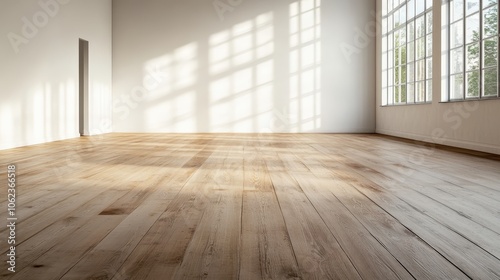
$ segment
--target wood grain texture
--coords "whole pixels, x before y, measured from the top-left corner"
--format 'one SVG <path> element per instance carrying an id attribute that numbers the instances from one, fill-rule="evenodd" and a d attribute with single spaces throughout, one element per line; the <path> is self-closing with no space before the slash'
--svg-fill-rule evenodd
<path id="1" fill-rule="evenodd" d="M 258 141 L 248 141 L 245 146 L 244 163 L 244 186 L 240 259 L 240 279 L 278 279 L 286 277 L 290 279 L 300 279 L 298 266 L 290 239 L 273 186 L 264 158 L 261 153 Z"/>
<path id="2" fill-rule="evenodd" d="M 291 178 L 289 174 L 284 172 L 274 172 L 271 176 L 287 227 L 296 256 L 300 271 L 304 278 L 309 279 L 362 279 L 358 273 L 343 249 L 332 234 L 314 207 L 300 188 L 296 181 Z"/>
<path id="3" fill-rule="evenodd" d="M 85 137 L 15 149 L 0 151 L 0 181 L 6 181 L 7 164 L 17 164 L 18 188 L 17 273 L 8 273 L 6 261 L 0 262 L 0 279 L 367 279 L 500 279 L 500 157 L 486 154 L 375 135 L 289 134 L 110 134 L 97 137 Z M 6 188 L 0 188 L 0 207 L 7 208 Z M 7 228 L 0 228 L 0 236 L 6 236 Z M 6 220 L 6 212 L 0 211 L 0 219 Z"/>

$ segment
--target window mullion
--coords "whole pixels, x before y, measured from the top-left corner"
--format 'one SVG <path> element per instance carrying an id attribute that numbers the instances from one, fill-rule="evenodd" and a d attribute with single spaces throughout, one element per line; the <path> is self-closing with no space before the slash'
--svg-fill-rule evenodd
<path id="1" fill-rule="evenodd" d="M 483 27 L 484 29 L 483 22 L 483 12 L 484 14 L 483 0 L 480 0 L 479 3 L 479 98 L 483 98 L 484 97 L 483 78 L 483 60 L 485 53 L 484 55 L 483 46 Z"/>
<path id="2" fill-rule="evenodd" d="M 499 84 L 500 76 L 500 17 L 498 14 L 499 12 L 500 14 L 500 1 L 498 1 L 497 5 L 497 66 L 497 84 Z M 500 86 L 497 86 L 497 97 L 500 97 Z"/>
<path id="3" fill-rule="evenodd" d="M 447 54 L 448 52 L 447 59 L 448 57 L 447 73 L 448 93 L 447 91 L 448 98 L 447 102 L 451 100 L 451 33 L 451 7 L 452 3 L 450 0 L 447 4 L 447 21 L 448 19 L 447 26 L 448 30 L 447 34 L 448 38 L 447 37 L 448 44 L 447 49 L 448 47 Z"/>
<path id="4" fill-rule="evenodd" d="M 427 16 L 428 14 L 424 11 L 423 17 L 424 21 L 424 33 L 423 37 L 424 47 L 424 51 L 423 62 L 425 66 L 424 67 L 424 79 L 423 83 L 424 91 L 424 97 L 423 99 L 424 103 L 427 102 L 427 88 L 426 84 L 427 78 L 427 34 Z"/>
<path id="5" fill-rule="evenodd" d="M 413 65 L 414 69 L 413 74 L 413 80 L 414 92 L 413 103 L 418 103 L 416 102 L 417 90 L 417 36 L 417 18 L 416 16 L 413 18 L 414 22 L 414 27 L 413 46 L 414 44 L 413 51 Z M 415 13 L 416 11 L 416 6 L 415 8 Z"/>
<path id="6" fill-rule="evenodd" d="M 463 43 L 462 41 L 463 47 L 463 63 L 462 67 L 463 67 L 462 75 L 463 81 L 463 85 L 462 100 L 466 99 L 467 92 L 466 69 L 466 62 L 467 42 L 467 34 L 466 23 L 467 19 L 466 10 L 467 1 L 465 0 L 463 2 L 463 34 Z"/>

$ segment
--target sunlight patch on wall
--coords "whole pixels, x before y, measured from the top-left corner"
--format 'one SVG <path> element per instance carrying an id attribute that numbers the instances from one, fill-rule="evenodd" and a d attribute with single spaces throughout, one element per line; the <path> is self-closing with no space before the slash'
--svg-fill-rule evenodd
<path id="1" fill-rule="evenodd" d="M 6 103 L 2 103 L 0 107 L 0 127 L 2 128 L 0 131 L 0 149 L 4 149 L 9 147 L 13 144 L 11 140 L 13 137 L 15 132 L 14 128 L 19 131 L 20 126 L 22 128 L 23 124 L 15 121 L 17 120 L 14 117 L 16 112 L 21 112 L 20 108 L 15 108 L 17 107 L 11 106 L 14 104 Z M 16 124 L 16 127 L 13 125 Z"/>
<path id="2" fill-rule="evenodd" d="M 198 47 L 197 43 L 194 42 L 178 48 L 173 51 L 173 52 L 151 60 L 146 63 L 144 68 L 143 85 L 150 93 L 145 100 L 152 101 L 162 97 L 166 94 L 174 93 L 195 85 L 198 81 L 198 62 L 197 57 Z"/>
<path id="3" fill-rule="evenodd" d="M 195 103 L 196 105 L 196 91 L 188 91 L 171 97 L 150 107 L 147 112 L 148 121 L 148 128 L 158 132 L 191 132 L 196 130 Z"/>
<path id="4" fill-rule="evenodd" d="M 44 99 L 44 108 L 45 112 L 44 119 L 45 128 L 44 129 L 44 139 L 50 139 L 52 134 L 53 127 L 54 125 L 52 121 L 53 114 L 52 107 L 52 87 L 50 83 L 46 83 L 45 85 L 44 96 L 43 101 Z"/>
<path id="5" fill-rule="evenodd" d="M 66 88 L 64 94 L 66 97 L 66 112 L 65 116 L 66 120 L 66 131 L 67 135 L 79 135 L 79 124 L 78 117 L 79 119 L 78 109 L 79 111 L 78 104 L 78 93 L 76 83 L 72 80 L 68 80 L 66 83 Z"/>
<path id="6" fill-rule="evenodd" d="M 236 24 L 231 28 L 212 35 L 209 39 L 209 72 L 213 78 L 209 88 L 209 106 L 210 131 L 215 132 L 251 132 L 269 126 L 269 121 L 272 117 L 274 72 L 274 62 L 271 56 L 274 54 L 273 13 L 269 12 L 260 15 L 251 20 Z"/>
<path id="7" fill-rule="evenodd" d="M 66 125 L 67 121 L 66 117 L 67 115 L 67 111 L 71 111 L 70 108 L 67 108 L 66 103 L 67 95 L 65 89 L 65 85 L 64 83 L 60 83 L 58 89 L 58 104 L 57 108 L 59 109 L 58 114 L 58 137 L 61 138 L 65 135 L 66 135 L 67 129 Z"/>
<path id="8" fill-rule="evenodd" d="M 97 135 L 112 132 L 112 114 L 111 116 L 112 108 L 112 94 L 110 88 L 102 83 L 98 82 L 93 82 L 92 89 L 89 97 L 90 111 L 89 118 L 90 116 L 90 135 Z"/>
<path id="9" fill-rule="evenodd" d="M 198 82 L 198 72 L 199 68 L 198 55 L 198 44 L 193 42 L 177 49 L 170 53 L 149 61 L 145 64 L 143 84 L 147 95 L 143 98 L 151 105 L 146 114 L 146 123 L 147 129 L 156 131 L 167 132 L 191 132 L 196 130 L 196 92 L 195 88 Z"/>
<path id="10" fill-rule="evenodd" d="M 38 89 L 35 93 L 32 100 L 33 116 L 32 114 L 33 120 L 32 134 L 30 138 L 35 139 L 36 142 L 41 142 L 45 141 L 44 133 L 45 129 L 45 109 L 44 111 L 46 105 L 44 101 L 44 93 L 42 89 Z"/>
<path id="11" fill-rule="evenodd" d="M 321 19 L 320 0 L 303 0 L 290 4 L 289 8 L 290 22 L 290 95 L 289 110 L 291 118 L 291 122 L 290 126 L 291 132 L 303 132 L 315 130 L 321 127 Z"/>
<path id="12" fill-rule="evenodd" d="M 78 97 L 78 93 L 76 89 L 76 85 L 73 80 L 69 80 L 65 83 L 59 83 L 54 89 L 49 91 L 47 86 L 45 91 L 46 99 L 52 99 L 51 103 L 56 104 L 58 109 L 57 112 L 52 112 L 52 118 L 59 120 L 56 122 L 49 122 L 55 127 L 51 127 L 52 131 L 56 131 L 59 138 L 75 137 L 75 136 L 79 135 L 78 117 L 79 119 Z"/>

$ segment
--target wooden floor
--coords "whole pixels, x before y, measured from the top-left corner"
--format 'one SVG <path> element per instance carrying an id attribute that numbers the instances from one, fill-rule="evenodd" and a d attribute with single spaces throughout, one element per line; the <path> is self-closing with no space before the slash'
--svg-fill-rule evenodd
<path id="1" fill-rule="evenodd" d="M 500 161 L 494 156 L 463 153 L 377 135 L 258 134 L 110 134 L 105 136 L 75 139 L 16 149 L 0 151 L 0 198 L 1 220 L 6 223 L 7 196 L 6 183 L 7 164 L 17 164 L 18 188 L 16 241 L 17 261 L 15 275 L 7 271 L 6 252 L 7 227 L 0 227 L 2 250 L 0 279 L 9 279 L 256 279 L 500 279 Z"/>

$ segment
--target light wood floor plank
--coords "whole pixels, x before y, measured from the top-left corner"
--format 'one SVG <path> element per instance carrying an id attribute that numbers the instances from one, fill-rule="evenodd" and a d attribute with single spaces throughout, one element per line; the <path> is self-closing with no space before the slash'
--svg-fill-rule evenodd
<path id="1" fill-rule="evenodd" d="M 185 253 L 182 263 L 174 275 L 175 279 L 191 279 L 195 278 L 218 279 L 234 279 L 238 277 L 239 271 L 239 240 L 241 233 L 241 218 L 243 183 L 243 149 L 241 141 L 236 140 L 228 143 L 235 146 L 222 145 L 227 147 L 226 152 L 220 154 L 218 160 L 222 162 L 217 169 L 212 170 L 214 176 L 209 193 L 205 194 L 208 201 L 202 218 Z"/>
<path id="2" fill-rule="evenodd" d="M 395 193 L 396 188 L 391 191 L 390 186 L 394 186 L 394 181 L 390 180 L 380 173 L 354 162 L 346 157 L 342 157 L 337 155 L 338 163 L 332 172 L 337 176 L 344 179 L 351 178 L 351 184 L 368 197 L 383 209 L 399 220 L 402 224 L 416 234 L 469 276 L 475 279 L 494 279 L 498 277 L 500 272 L 490 268 L 500 265 L 499 260 L 456 232 L 457 229 L 450 229 L 426 215 L 427 209 L 419 209 L 404 201 L 405 199 L 409 199 L 409 195 L 399 193 Z M 317 148 L 327 153 L 331 152 L 331 148 Z"/>
<path id="3" fill-rule="evenodd" d="M 215 152 L 213 148 L 207 148 L 196 155 L 184 165 L 183 171 L 175 178 L 173 186 L 178 186 L 180 191 L 173 199 L 166 210 L 152 226 L 118 271 L 118 275 L 125 275 L 132 278 L 143 279 L 157 279 L 158 277 L 171 278 L 182 263 L 186 250 L 192 239 L 195 231 L 209 202 L 207 195 L 213 186 L 206 182 L 213 178 L 213 170 L 218 168 L 220 154 Z"/>
<path id="4" fill-rule="evenodd" d="M 337 182 L 317 177 L 308 173 L 294 173 L 293 176 L 297 181 L 304 192 L 312 203 L 355 267 L 363 279 L 367 279 L 371 277 L 378 279 L 414 279 L 411 275 L 385 247 L 384 247 L 342 203 L 329 189 L 336 190 L 343 187 L 341 182 Z M 363 201 L 367 205 L 360 206 L 370 209 L 372 201 Z M 407 244 L 399 244 L 403 250 L 408 250 Z M 353 195 L 347 191 L 342 196 L 348 196 Z M 369 210 L 364 212 L 368 214 Z M 360 201 L 356 201 L 360 205 Z"/>
<path id="5" fill-rule="evenodd" d="M 7 164 L 18 164 L 17 274 L 8 273 L 6 261 L 0 263 L 0 279 L 7 279 L 277 279 L 500 279 L 500 161 L 500 156 L 370 134 L 148 134 L 117 133 L 93 137 L 84 137 L 32 146 L 0 151 L 0 182 L 7 182 Z M 7 207 L 7 188 L 0 188 L 0 208 Z M 0 211 L 0 220 L 7 220 L 6 211 Z M 0 236 L 6 236 L 8 230 L 0 227 Z"/>
<path id="6" fill-rule="evenodd" d="M 297 262 L 278 201 L 274 191 L 274 187 L 272 183 L 263 158 L 259 151 L 258 141 L 252 141 L 245 146 L 244 161 L 244 189 L 242 215 L 242 225 L 240 259 L 240 271 L 239 278 L 251 280 L 256 279 L 277 279 L 285 277 L 289 279 L 300 279 L 300 274 Z"/>
<path id="7" fill-rule="evenodd" d="M 294 180 L 286 172 L 273 172 L 271 176 L 287 227 L 298 263 L 301 275 L 305 279 L 361 279 L 354 266 L 311 203 Z"/>
<path id="8" fill-rule="evenodd" d="M 431 179 L 425 180 L 425 175 L 417 176 L 413 172 L 410 177 L 405 173 L 398 172 L 393 169 L 383 166 L 382 162 L 375 160 L 375 162 L 356 160 L 359 165 L 362 161 L 365 167 L 384 175 L 391 180 L 402 185 L 392 184 L 383 184 L 383 179 L 378 176 L 380 180 L 372 180 L 375 182 L 381 183 L 392 192 L 414 207 L 426 210 L 426 214 L 447 227 L 455 229 L 455 231 L 473 242 L 491 254 L 500 259 L 500 247 L 494 244 L 500 244 L 500 226 L 497 222 L 500 208 L 491 207 L 483 204 L 488 200 L 482 199 L 475 204 L 470 195 L 460 197 L 453 193 L 444 192 L 438 188 L 439 182 Z M 357 155 L 360 160 L 365 156 L 353 151 L 351 155 Z"/>
<path id="9" fill-rule="evenodd" d="M 57 220 L 53 223 L 23 242 L 18 243 L 17 249 L 24 253 L 22 262 L 17 265 L 17 270 L 21 272 L 26 267 L 37 265 L 33 262 L 38 258 L 54 248 L 63 241 L 67 240 L 71 236 L 79 232 L 79 230 L 94 219 L 99 217 L 99 213 L 111 203 L 128 191 L 124 190 L 108 189 L 100 195 L 77 208 L 73 212 L 68 212 L 65 218 Z M 126 217 L 122 215 L 117 217 L 120 221 Z M 99 185 L 103 188 L 106 188 L 106 185 Z M 37 266 L 38 270 L 45 269 Z M 59 253 L 54 255 L 60 257 Z M 102 239 L 96 239 L 97 242 Z M 92 247 L 88 247 L 85 251 Z"/>
<path id="10" fill-rule="evenodd" d="M 77 264 L 60 279 L 80 279 L 102 277 L 109 279 L 119 273 L 119 269 L 140 241 L 159 217 L 165 211 L 172 199 L 164 195 L 166 190 L 159 188 L 149 194 L 149 195 L 140 206 L 131 213 L 103 240 L 95 247 Z M 182 157 L 177 159 L 178 166 L 181 167 L 192 157 Z M 192 149 L 191 155 L 196 155 L 196 150 Z"/>

